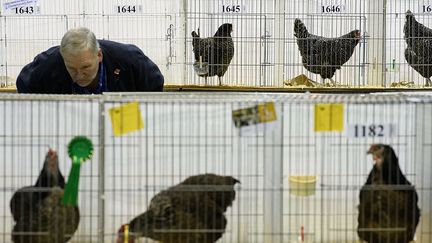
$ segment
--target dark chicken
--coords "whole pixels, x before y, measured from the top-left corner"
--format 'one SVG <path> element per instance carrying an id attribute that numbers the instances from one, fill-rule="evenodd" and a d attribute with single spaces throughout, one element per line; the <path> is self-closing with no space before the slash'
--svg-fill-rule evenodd
<path id="1" fill-rule="evenodd" d="M 417 205 L 418 201 L 418 196 L 415 189 L 403 174 L 399 167 L 398 159 L 393 149 L 389 145 L 377 144 L 373 144 L 367 153 L 372 154 L 375 164 L 369 175 L 365 184 L 360 191 L 360 200 L 358 220 L 358 236 L 364 241 L 371 243 L 406 243 L 413 240 L 420 216 L 420 211 Z"/>
<path id="2" fill-rule="evenodd" d="M 55 243 L 60 243 L 67 242 L 75 232 L 78 226 L 80 217 L 78 207 L 62 205 L 63 190 L 65 186 L 65 180 L 59 168 L 57 152 L 50 148 L 45 158 L 44 164 L 35 185 L 24 187 L 16 191 L 12 197 L 10 203 L 11 212 L 16 223 L 12 232 L 12 241 L 16 243 L 44 243 L 48 242 Z"/>
<path id="3" fill-rule="evenodd" d="M 406 11 L 406 21 L 404 27 L 404 35 L 407 45 L 405 52 L 405 58 L 410 66 L 426 79 L 426 86 L 432 86 L 432 83 L 430 78 L 432 75 L 432 29 L 429 28 L 418 22 L 411 11 Z"/>
<path id="4" fill-rule="evenodd" d="M 300 19 L 296 19 L 294 25 L 294 34 L 297 39 L 297 43 L 302 59 L 303 66 L 309 71 L 316 74 L 319 74 L 323 80 L 328 79 L 335 85 L 336 84 L 332 79 L 337 69 L 341 69 L 341 66 L 347 62 L 353 54 L 354 50 L 360 39 L 360 30 L 354 30 L 337 38 L 330 38 L 314 35 L 308 32 L 307 28 Z"/>
<path id="5" fill-rule="evenodd" d="M 198 33 L 194 31 L 191 33 L 193 38 L 192 43 L 195 61 L 194 68 L 199 77 L 205 77 L 206 83 L 207 85 L 207 77 L 218 76 L 219 81 L 219 85 L 222 85 L 222 78 L 227 70 L 230 63 L 234 55 L 234 44 L 231 35 L 233 28 L 232 24 L 226 23 L 219 27 L 213 37 L 204 38 L 200 38 L 199 30 L 198 28 Z"/>
<path id="6" fill-rule="evenodd" d="M 234 185 L 240 182 L 231 176 L 221 176 L 213 174 L 203 174 L 190 177 L 178 184 L 160 192 L 152 198 L 148 210 L 128 223 L 129 235 L 125 235 L 125 225 L 122 226 L 119 231 L 118 243 L 123 243 L 128 236 L 128 242 L 132 242 L 139 237 L 147 237 L 165 243 L 213 243 L 222 237 L 227 224 L 227 220 L 224 214 L 227 208 L 232 205 L 235 197 Z"/>

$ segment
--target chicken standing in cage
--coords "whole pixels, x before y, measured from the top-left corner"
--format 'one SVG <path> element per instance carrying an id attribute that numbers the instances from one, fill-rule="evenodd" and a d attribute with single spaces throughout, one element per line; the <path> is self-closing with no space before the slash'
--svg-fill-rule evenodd
<path id="1" fill-rule="evenodd" d="M 412 12 L 408 10 L 406 13 L 406 21 L 404 27 L 404 37 L 406 41 L 407 45 L 405 52 L 405 58 L 410 66 L 426 79 L 426 86 L 432 86 L 432 82 L 430 78 L 432 75 L 432 29 L 429 28 L 418 22 L 415 18 Z"/>
<path id="2" fill-rule="evenodd" d="M 398 243 L 407 243 L 414 239 L 415 232 L 420 218 L 420 210 L 418 207 L 418 196 L 415 189 L 403 174 L 399 166 L 398 159 L 392 147 L 388 145 L 379 144 L 375 144 L 370 147 L 368 153 L 372 154 L 375 163 L 369 175 L 365 184 L 360 191 L 360 200 L 358 220 L 358 236 L 364 241 L 371 243 L 385 242 Z"/>
<path id="3" fill-rule="evenodd" d="M 12 232 L 12 241 L 16 243 L 45 243 L 49 242 L 54 243 L 61 243 L 69 241 L 77 229 L 80 219 L 79 208 L 74 205 L 64 205 L 61 203 L 65 186 L 65 179 L 59 169 L 58 156 L 56 151 L 49 149 L 46 155 L 43 167 L 35 184 L 36 185 L 24 187 L 16 191 L 13 195 L 10 202 L 10 207 L 13 218 L 16 223 Z"/>
<path id="4" fill-rule="evenodd" d="M 140 237 L 147 237 L 165 243 L 190 243 L 194 242 L 207 243 L 214 243 L 224 235 L 227 220 L 224 214 L 227 208 L 232 205 L 235 198 L 235 194 L 234 185 L 240 181 L 230 176 L 221 176 L 213 174 L 203 174 L 190 177 L 178 184 L 160 192 L 152 198 L 148 210 L 120 228 L 117 243 L 133 242 Z"/>
<path id="5" fill-rule="evenodd" d="M 230 63 L 234 55 L 234 44 L 231 35 L 233 28 L 232 24 L 226 23 L 219 27 L 213 37 L 203 38 L 200 37 L 199 28 L 198 33 L 194 31 L 192 33 L 193 38 L 192 43 L 195 61 L 193 65 L 194 69 L 198 76 L 205 77 L 205 82 L 207 86 L 207 77 L 218 76 L 219 85 L 222 85 L 222 78 L 227 70 Z"/>
<path id="6" fill-rule="evenodd" d="M 330 38 L 314 35 L 308 32 L 307 28 L 300 19 L 296 19 L 294 25 L 294 34 L 297 39 L 297 43 L 302 59 L 303 66 L 309 71 L 316 74 L 319 74 L 325 83 L 325 79 L 330 79 L 333 85 L 337 83 L 332 79 L 337 69 L 341 69 L 341 66 L 347 62 L 353 54 L 355 48 L 360 41 L 360 30 L 354 30 L 346 34 L 336 38 Z"/>

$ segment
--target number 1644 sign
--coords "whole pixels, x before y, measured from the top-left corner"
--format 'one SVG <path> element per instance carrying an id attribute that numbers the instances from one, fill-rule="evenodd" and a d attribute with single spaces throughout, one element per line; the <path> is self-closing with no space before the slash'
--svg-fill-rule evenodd
<path id="1" fill-rule="evenodd" d="M 369 138 L 388 137 L 395 136 L 396 129 L 394 124 L 369 124 L 365 125 L 361 124 L 350 124 L 349 127 L 349 135 L 350 137 L 361 138 Z"/>

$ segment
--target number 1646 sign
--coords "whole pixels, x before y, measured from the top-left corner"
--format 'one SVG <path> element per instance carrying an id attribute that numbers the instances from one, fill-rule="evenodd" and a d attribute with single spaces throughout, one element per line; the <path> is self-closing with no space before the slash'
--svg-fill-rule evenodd
<path id="1" fill-rule="evenodd" d="M 376 123 L 378 124 L 351 124 L 347 127 L 349 127 L 349 135 L 350 137 L 361 138 L 369 138 L 388 137 L 395 136 L 396 129 L 394 124 L 382 124 Z"/>

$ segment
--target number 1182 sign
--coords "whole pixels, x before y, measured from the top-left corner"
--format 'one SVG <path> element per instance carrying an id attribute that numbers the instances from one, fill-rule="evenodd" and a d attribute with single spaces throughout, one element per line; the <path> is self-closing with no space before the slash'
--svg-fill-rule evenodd
<path id="1" fill-rule="evenodd" d="M 395 136 L 395 125 L 393 124 L 382 124 L 376 123 L 378 124 L 366 124 L 368 125 L 360 124 L 353 124 L 349 125 L 349 137 L 360 138 L 371 138 L 388 137 Z"/>

